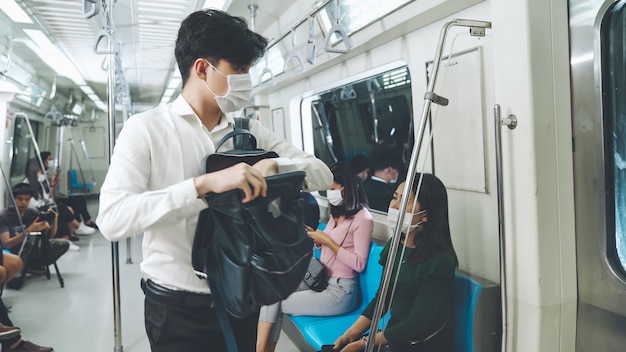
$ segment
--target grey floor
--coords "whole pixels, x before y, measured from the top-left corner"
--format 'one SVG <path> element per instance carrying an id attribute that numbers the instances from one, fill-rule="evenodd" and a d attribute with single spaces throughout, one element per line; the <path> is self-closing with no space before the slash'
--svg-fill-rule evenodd
<path id="1" fill-rule="evenodd" d="M 65 282 L 65 287 L 61 288 L 53 270 L 50 281 L 43 275 L 28 275 L 21 290 L 5 289 L 2 297 L 6 305 L 12 306 L 9 314 L 14 324 L 22 329 L 22 338 L 44 346 L 53 347 L 56 352 L 122 352 L 114 349 L 115 343 L 113 317 L 113 304 L 111 244 L 99 232 L 90 236 L 82 236 L 76 244 L 82 249 L 78 252 L 68 251 L 58 262 L 59 269 Z M 143 294 L 139 286 L 140 276 L 139 263 L 141 259 L 141 235 L 130 239 L 132 263 L 127 264 L 127 249 L 126 240 L 119 243 L 120 268 L 121 326 L 121 339 L 124 352 L 142 352 L 150 350 L 143 323 Z M 282 334 L 276 351 L 285 352 L 297 352 L 298 350 L 286 335 Z M 89 200 L 89 209 L 94 218 L 97 213 L 97 200 Z"/>

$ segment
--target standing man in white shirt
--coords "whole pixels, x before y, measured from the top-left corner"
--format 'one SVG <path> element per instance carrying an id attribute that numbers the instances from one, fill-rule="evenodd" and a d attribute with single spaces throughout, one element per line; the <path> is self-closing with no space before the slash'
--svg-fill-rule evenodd
<path id="1" fill-rule="evenodd" d="M 249 30 L 244 19 L 231 16 L 221 11 L 211 9 L 194 12 L 182 22 L 176 43 L 175 55 L 183 81 L 182 93 L 174 102 L 131 117 L 120 133 L 101 192 L 98 222 L 101 231 L 107 239 L 115 241 L 143 232 L 141 269 L 145 280 L 141 282 L 145 293 L 145 325 L 152 351 L 227 351 L 213 307 L 208 283 L 195 275 L 191 262 L 192 244 L 199 212 L 208 205 L 200 197 L 209 192 L 219 193 L 238 188 L 245 192 L 244 202 L 266 195 L 267 187 L 264 177 L 275 173 L 302 170 L 306 171 L 305 186 L 307 191 L 328 189 L 332 181 L 332 173 L 322 161 L 294 147 L 255 121 L 250 122 L 251 133 L 256 137 L 259 148 L 275 151 L 280 158 L 263 160 L 252 166 L 242 163 L 220 171 L 201 174 L 201 162 L 205 156 L 214 152 L 216 143 L 234 127 L 234 123 L 224 113 L 237 111 L 248 104 L 252 85 L 248 72 L 252 64 L 263 55 L 268 42 L 265 38 Z M 244 319 L 230 318 L 239 351 L 254 351 L 258 314 Z M 232 149 L 232 141 L 224 146 Z"/>

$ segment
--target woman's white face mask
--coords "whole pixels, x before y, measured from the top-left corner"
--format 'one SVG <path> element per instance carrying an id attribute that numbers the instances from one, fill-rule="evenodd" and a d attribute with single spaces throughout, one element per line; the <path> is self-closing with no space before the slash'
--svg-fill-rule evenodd
<path id="1" fill-rule="evenodd" d="M 424 221 L 420 221 L 416 224 L 412 224 L 414 213 L 406 212 L 404 217 L 401 232 L 407 233 L 412 231 L 421 225 Z M 397 225 L 400 213 L 398 209 L 393 208 L 389 207 L 387 214 L 387 218 L 388 224 L 391 230 L 394 231 Z M 423 210 L 415 214 L 416 215 L 422 214 L 426 212 L 426 210 Z"/>
<path id="2" fill-rule="evenodd" d="M 222 112 L 228 113 L 229 112 L 234 112 L 240 110 L 249 104 L 252 88 L 251 78 L 249 74 L 231 74 L 227 75 L 218 70 L 217 68 L 205 60 L 205 61 L 219 73 L 227 79 L 228 91 L 222 96 L 217 95 L 204 80 L 203 82 L 207 89 L 213 94 L 216 101 Z"/>
<path id="3" fill-rule="evenodd" d="M 334 206 L 339 206 L 343 204 L 343 197 L 341 193 L 341 190 L 328 190 L 327 193 L 327 198 L 330 204 Z"/>

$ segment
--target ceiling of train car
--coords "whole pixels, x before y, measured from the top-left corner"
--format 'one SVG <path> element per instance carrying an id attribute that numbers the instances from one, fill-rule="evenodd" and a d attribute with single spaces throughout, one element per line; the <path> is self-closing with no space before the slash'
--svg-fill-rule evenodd
<path id="1" fill-rule="evenodd" d="M 103 25 L 103 11 L 91 19 L 83 17 L 83 2 L 78 0 L 14 0 L 32 19 L 34 23 L 16 23 L 0 10 L 0 54 L 6 56 L 11 46 L 13 62 L 33 73 L 37 81 L 50 89 L 56 75 L 58 91 L 68 93 L 71 89 L 79 100 L 84 98 L 91 88 L 103 104 L 107 102 L 106 83 L 108 75 L 104 68 L 106 55 L 94 54 L 94 45 Z M 169 82 L 175 67 L 173 48 L 180 22 L 187 15 L 205 4 L 204 0 L 126 0 L 114 2 L 115 41 L 120 45 L 120 57 L 134 112 L 142 111 L 158 104 Z M 256 31 L 263 33 L 280 15 L 287 8 L 280 0 L 263 2 L 258 8 L 254 23 Z M 42 30 L 62 52 L 40 55 L 43 44 L 35 45 L 32 30 Z M 258 0 L 233 0 L 227 11 L 234 15 L 243 17 L 250 22 L 250 5 Z M 106 50 L 106 38 L 98 45 L 98 50 Z M 57 59 L 61 55 L 70 59 L 70 63 Z M 86 98 L 85 102 L 95 99 Z M 12 0 L 0 0 L 4 3 Z"/>

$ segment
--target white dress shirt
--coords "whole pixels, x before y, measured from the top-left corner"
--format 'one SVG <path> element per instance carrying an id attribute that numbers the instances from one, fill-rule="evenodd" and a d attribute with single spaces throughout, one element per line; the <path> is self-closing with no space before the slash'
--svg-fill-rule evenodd
<path id="1" fill-rule="evenodd" d="M 142 246 L 143 258 L 141 269 L 144 276 L 171 289 L 205 293 L 210 292 L 205 280 L 199 279 L 194 273 L 191 261 L 192 244 L 199 212 L 207 206 L 198 195 L 192 178 L 201 175 L 201 162 L 207 155 L 215 152 L 215 146 L 221 138 L 233 129 L 234 123 L 223 115 L 220 122 L 212 131 L 208 131 L 183 97 L 179 96 L 174 102 L 131 117 L 125 124 L 118 138 L 107 175 L 101 189 L 97 223 L 104 236 L 113 242 L 133 235 L 144 233 Z M 256 138 L 258 148 L 275 151 L 280 157 L 276 159 L 279 173 L 301 170 L 306 172 L 305 189 L 311 191 L 328 189 L 332 182 L 332 173 L 322 161 L 294 147 L 254 120 L 250 124 L 250 131 Z M 224 151 L 233 149 L 232 139 L 219 149 Z"/>

